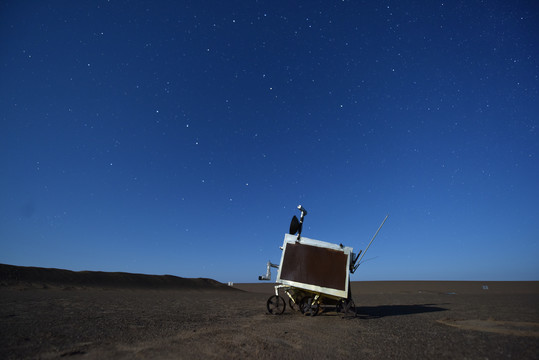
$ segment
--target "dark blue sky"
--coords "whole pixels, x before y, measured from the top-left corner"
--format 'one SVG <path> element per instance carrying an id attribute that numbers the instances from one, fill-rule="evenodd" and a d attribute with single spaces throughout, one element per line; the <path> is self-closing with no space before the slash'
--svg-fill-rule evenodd
<path id="1" fill-rule="evenodd" d="M 535 1 L 305 1 L 3 1 L 0 5 L 0 257 L 2 263 L 84 270 L 120 271 L 214 278 L 221 281 L 252 282 L 264 271 L 267 259 L 278 262 L 283 237 L 299 203 L 308 209 L 303 236 L 363 249 L 386 214 L 391 216 L 365 258 L 369 259 L 351 279 L 355 280 L 539 280 L 539 165 L 538 158 L 539 80 L 539 7 Z"/>

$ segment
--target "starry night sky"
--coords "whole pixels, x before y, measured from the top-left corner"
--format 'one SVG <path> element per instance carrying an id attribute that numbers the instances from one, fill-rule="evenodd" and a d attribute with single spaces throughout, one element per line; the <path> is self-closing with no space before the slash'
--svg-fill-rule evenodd
<path id="1" fill-rule="evenodd" d="M 281 242 L 299 203 L 307 209 L 303 236 L 364 249 L 386 214 L 391 215 L 352 280 L 539 280 L 539 135 L 539 7 L 535 1 L 110 1 L 3 1 L 0 5 L 0 263 L 18 265 L 215 278 L 220 281 L 255 282 L 268 260 L 279 262 Z"/>

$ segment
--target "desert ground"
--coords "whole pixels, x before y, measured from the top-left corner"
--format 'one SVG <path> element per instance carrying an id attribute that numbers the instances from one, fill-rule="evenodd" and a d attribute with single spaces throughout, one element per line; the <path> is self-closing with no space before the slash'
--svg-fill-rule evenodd
<path id="1" fill-rule="evenodd" d="M 186 279 L 169 276 L 155 276 L 118 273 L 81 272 L 0 265 L 0 359 L 106 358 L 123 359 L 198 359 L 219 358 L 296 359 L 509 359 L 539 359 L 539 282 L 352 282 L 352 292 L 356 307 L 355 314 L 344 315 L 329 307 L 316 316 L 305 316 L 288 308 L 282 315 L 270 315 L 266 309 L 266 301 L 274 291 L 271 283 L 236 284 L 232 287 L 207 279 Z"/>

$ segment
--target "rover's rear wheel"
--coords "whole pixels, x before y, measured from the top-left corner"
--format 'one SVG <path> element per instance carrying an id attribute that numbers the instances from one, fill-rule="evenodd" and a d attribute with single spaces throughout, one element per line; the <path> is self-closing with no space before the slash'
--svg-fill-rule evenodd
<path id="1" fill-rule="evenodd" d="M 344 313 L 344 315 L 349 315 L 356 316 L 356 312 L 355 305 L 354 301 L 351 299 L 340 299 L 336 306 L 336 311 L 342 313 Z"/>

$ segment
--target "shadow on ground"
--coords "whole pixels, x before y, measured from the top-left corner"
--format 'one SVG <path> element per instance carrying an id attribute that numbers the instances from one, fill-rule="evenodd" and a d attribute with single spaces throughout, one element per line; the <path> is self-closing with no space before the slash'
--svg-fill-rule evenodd
<path id="1" fill-rule="evenodd" d="M 371 319 L 369 318 L 380 318 L 390 316 L 397 316 L 415 314 L 435 312 L 445 311 L 449 309 L 436 306 L 436 304 L 419 304 L 415 305 L 385 305 L 369 307 L 356 307 L 356 317 Z"/>

